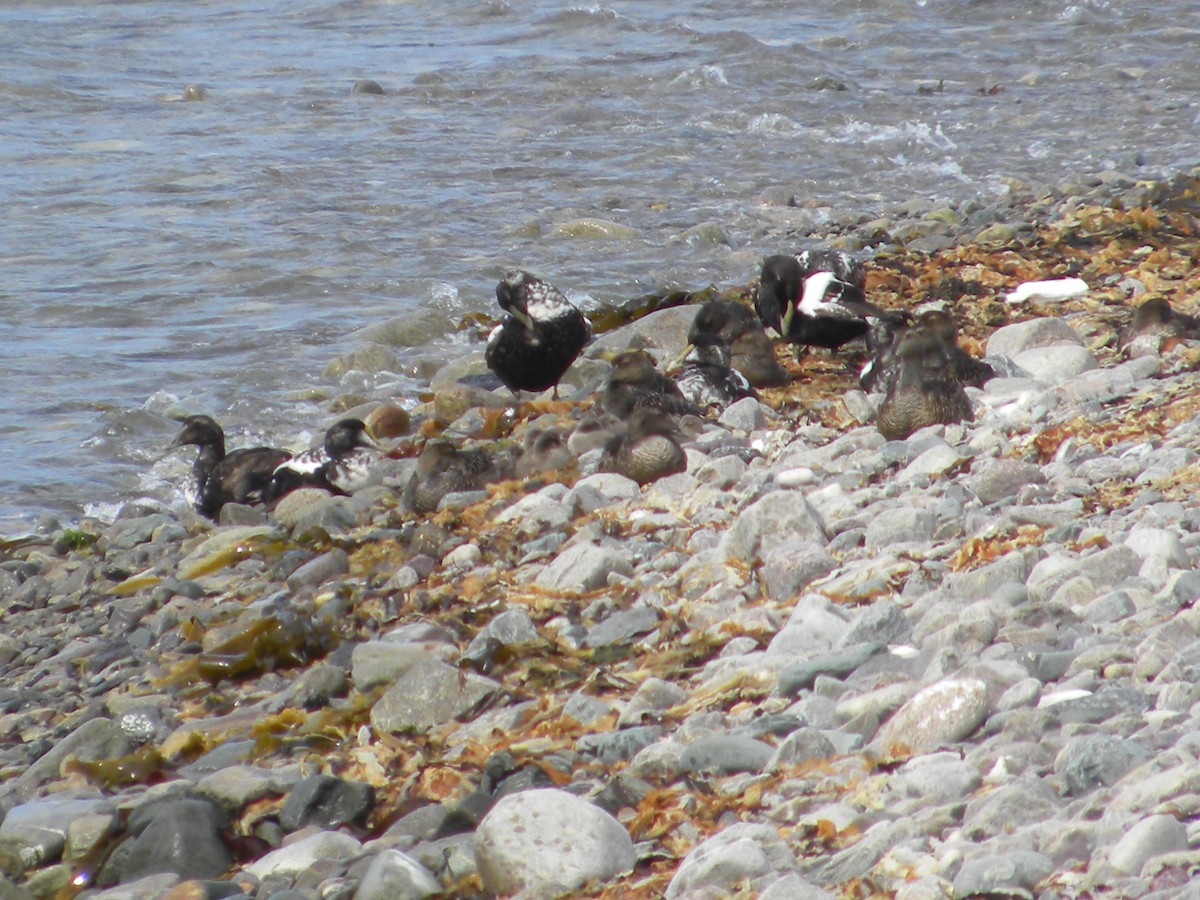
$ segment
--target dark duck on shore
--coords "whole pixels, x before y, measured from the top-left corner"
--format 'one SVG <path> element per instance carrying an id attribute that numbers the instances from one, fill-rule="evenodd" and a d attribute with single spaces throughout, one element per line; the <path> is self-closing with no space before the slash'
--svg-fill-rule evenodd
<path id="1" fill-rule="evenodd" d="M 1160 297 L 1154 297 L 1142 304 L 1135 312 L 1130 322 L 1120 330 L 1118 337 L 1118 345 L 1122 350 L 1139 337 L 1146 336 L 1157 338 L 1160 344 L 1168 339 L 1193 340 L 1200 340 L 1200 319 L 1173 309 L 1167 299 Z"/>
<path id="2" fill-rule="evenodd" d="M 620 418 L 626 418 L 635 410 L 641 408 L 654 408 L 673 415 L 701 415 L 702 411 L 697 405 L 686 399 L 673 379 L 657 370 L 654 358 L 645 350 L 631 350 L 618 354 L 612 361 L 612 367 L 600 396 L 600 405 L 607 412 Z"/>
<path id="3" fill-rule="evenodd" d="M 731 359 L 730 364 L 746 378 L 753 387 L 766 387 L 783 385 L 788 382 L 788 372 L 776 359 L 774 345 L 763 329 L 763 324 L 751 309 L 732 300 L 714 299 L 706 302 L 701 306 L 692 322 L 688 337 L 689 343 L 694 345 L 701 334 L 715 334 L 728 345 Z"/>
<path id="4" fill-rule="evenodd" d="M 663 477 L 686 471 L 686 455 L 679 442 L 680 433 L 674 418 L 658 409 L 642 407 L 634 411 L 623 434 L 613 437 L 605 448 L 599 470 L 623 475 L 643 485 Z"/>
<path id="5" fill-rule="evenodd" d="M 410 511 L 422 514 L 434 512 L 446 494 L 480 490 L 490 483 L 507 477 L 511 466 L 507 458 L 481 449 L 464 450 L 447 440 L 430 440 L 422 450 L 415 470 L 404 491 L 404 501 Z"/>
<path id="6" fill-rule="evenodd" d="M 947 354 L 950 376 L 965 386 L 981 387 L 997 375 L 991 365 L 974 357 L 958 344 L 958 331 L 953 316 L 945 310 L 930 310 L 918 315 L 915 326 L 929 329 L 941 339 Z M 870 391 L 875 390 L 887 391 L 899 371 L 899 361 L 896 351 L 899 339 L 907 329 L 902 326 L 887 330 L 886 340 L 882 340 L 872 347 L 873 355 L 860 372 L 860 383 L 864 390 Z"/>
<path id="7" fill-rule="evenodd" d="M 299 453 L 277 466 L 265 491 L 264 499 L 270 503 L 301 487 L 314 487 L 336 494 L 350 494 L 370 483 L 375 468 L 381 457 L 378 446 L 367 432 L 367 426 L 360 419 L 348 418 L 337 422 L 327 430 L 321 446 Z"/>
<path id="8" fill-rule="evenodd" d="M 764 259 L 755 300 L 756 309 L 764 325 L 794 344 L 835 349 L 850 341 L 867 336 L 874 320 L 893 319 L 902 323 L 904 315 L 883 309 L 865 300 L 865 274 L 861 265 L 847 254 L 837 251 L 802 251 L 796 255 L 774 255 Z"/>
<path id="9" fill-rule="evenodd" d="M 949 354 L 943 338 L 931 328 L 912 325 L 899 336 L 896 346 L 897 371 L 877 416 L 877 428 L 888 440 L 903 440 L 919 429 L 932 425 L 973 421 L 974 417 L 970 402 L 961 383 L 953 376 Z"/>
<path id="10" fill-rule="evenodd" d="M 672 375 L 679 390 L 685 398 L 703 410 L 715 409 L 719 411 L 745 397 L 757 397 L 757 393 L 745 377 L 730 366 L 731 359 L 728 345 L 716 334 L 702 333 L 696 335 L 668 371 Z"/>
<path id="11" fill-rule="evenodd" d="M 548 283 L 522 271 L 510 271 L 496 287 L 497 301 L 506 313 L 488 338 L 485 354 L 487 365 L 506 386 L 515 393 L 520 391 L 541 392 L 551 387 L 556 400 L 558 383 L 590 339 L 591 327 L 586 317 L 558 290 Z"/>
<path id="12" fill-rule="evenodd" d="M 226 453 L 224 432 L 216 421 L 206 415 L 195 415 L 185 419 L 181 430 L 173 442 L 172 447 L 191 445 L 199 447 L 199 453 L 193 467 L 195 509 L 203 515 L 215 520 L 226 503 L 256 503 L 262 501 L 264 492 L 276 467 L 291 456 L 286 451 L 267 447 L 242 448 Z"/>

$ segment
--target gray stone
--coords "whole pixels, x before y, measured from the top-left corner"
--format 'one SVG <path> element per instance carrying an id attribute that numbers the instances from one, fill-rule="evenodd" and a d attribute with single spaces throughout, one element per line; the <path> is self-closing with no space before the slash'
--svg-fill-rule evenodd
<path id="1" fill-rule="evenodd" d="M 836 755 L 836 748 L 830 739 L 816 729 L 804 727 L 792 732 L 780 743 L 767 765 L 767 770 L 772 772 L 810 762 L 829 759 Z"/>
<path id="2" fill-rule="evenodd" d="M 771 760 L 774 750 L 770 745 L 746 736 L 714 734 L 702 737 L 685 746 L 679 761 L 681 771 L 691 773 L 712 773 L 727 774 L 739 772 L 761 772 Z"/>
<path id="3" fill-rule="evenodd" d="M 615 611 L 587 631 L 584 643 L 589 649 L 627 643 L 636 636 L 647 633 L 657 627 L 659 622 L 659 615 L 657 611 L 645 605 L 639 604 L 628 610 Z"/>
<path id="4" fill-rule="evenodd" d="M 867 607 L 856 617 L 842 640 L 842 646 L 849 647 L 865 644 L 878 644 L 893 645 L 907 642 L 912 636 L 912 625 L 901 606 L 888 600 L 879 600 Z"/>
<path id="5" fill-rule="evenodd" d="M 664 733 L 664 729 L 656 725 L 647 725 L 621 729 L 617 731 L 582 736 L 577 743 L 577 748 L 580 753 L 593 758 L 603 765 L 611 766 L 635 756 L 644 748 L 658 741 Z"/>
<path id="6" fill-rule="evenodd" d="M 625 727 L 642 724 L 645 718 L 656 718 L 655 714 L 665 711 L 685 701 L 688 695 L 683 689 L 676 685 L 659 678 L 651 677 L 642 683 L 626 705 L 618 720 L 618 727 Z"/>
<path id="7" fill-rule="evenodd" d="M 130 844 L 120 863 L 120 881 L 133 881 L 153 874 L 174 873 L 183 878 L 211 879 L 225 873 L 234 861 L 221 836 L 221 831 L 227 824 L 220 810 L 212 803 L 195 798 L 166 802 L 157 807 L 143 830 Z"/>
<path id="8" fill-rule="evenodd" d="M 1017 459 L 1001 458 L 984 462 L 977 467 L 970 481 L 971 488 L 982 503 L 987 505 L 1015 496 L 1022 487 L 1029 484 L 1043 484 L 1047 481 L 1040 466 Z"/>
<path id="9" fill-rule="evenodd" d="M 718 420 L 720 425 L 734 431 L 738 431 L 748 434 L 765 427 L 768 420 L 767 408 L 762 405 L 758 400 L 752 397 L 746 397 L 732 404 L 723 411 Z"/>
<path id="10" fill-rule="evenodd" d="M 398 850 L 386 849 L 376 855 L 365 872 L 357 890 L 353 896 L 353 900 L 419 900 L 442 892 L 442 887 L 432 873 L 413 858 Z"/>
<path id="11" fill-rule="evenodd" d="M 886 649 L 881 643 L 865 643 L 850 647 L 839 652 L 820 656 L 803 662 L 788 665 L 780 671 L 777 688 L 780 695 L 787 697 L 795 696 L 799 691 L 812 687 L 817 677 L 823 675 L 841 679 L 851 674 L 868 660 Z"/>
<path id="12" fill-rule="evenodd" d="M 58 777 L 61 764 L 69 755 L 81 760 L 92 761 L 125 756 L 132 752 L 132 745 L 117 723 L 110 719 L 91 719 L 82 723 L 70 734 L 55 743 L 52 748 L 30 766 L 17 779 L 18 792 L 23 796 L 41 783 Z"/>
<path id="13" fill-rule="evenodd" d="M 911 542 L 926 542 L 932 538 L 934 526 L 934 515 L 928 510 L 912 507 L 895 507 L 882 510 L 872 516 L 867 524 L 865 540 L 867 548 L 878 548 Z"/>
<path id="14" fill-rule="evenodd" d="M 558 531 L 566 528 L 571 519 L 569 508 L 566 503 L 540 492 L 523 497 L 505 509 L 495 517 L 495 523 L 500 524 L 511 523 L 519 534 L 530 536 L 549 531 Z"/>
<path id="15" fill-rule="evenodd" d="M 287 585 L 294 592 L 306 587 L 315 587 L 331 579 L 347 574 L 349 570 L 349 556 L 342 548 L 334 548 L 298 567 L 287 579 Z"/>
<path id="16" fill-rule="evenodd" d="M 1119 872 L 1139 875 L 1148 860 L 1160 855 L 1188 849 L 1187 826 L 1170 815 L 1153 815 L 1139 821 L 1122 836 L 1109 852 L 1109 863 Z"/>
<path id="17" fill-rule="evenodd" d="M 515 608 L 506 610 L 496 616 L 478 633 L 469 646 L 466 654 L 469 658 L 489 642 L 496 642 L 503 646 L 518 646 L 536 641 L 539 636 L 536 627 L 524 609 Z"/>
<path id="18" fill-rule="evenodd" d="M 804 595 L 794 608 L 786 624 L 772 639 L 767 651 L 769 656 L 792 656 L 809 659 L 827 655 L 841 643 L 850 626 L 847 612 L 842 608 L 814 595 Z"/>
<path id="19" fill-rule="evenodd" d="M 374 792 L 370 785 L 362 782 L 348 781 L 328 775 L 318 774 L 305 779 L 296 784 L 288 794 L 279 816 L 280 825 L 287 831 L 292 832 L 311 825 L 329 829 L 361 822 L 374 806 Z"/>
<path id="20" fill-rule="evenodd" d="M 413 668 L 434 661 L 449 661 L 456 651 L 452 644 L 437 642 L 396 642 L 389 640 L 376 640 L 360 643 L 354 647 L 351 658 L 351 676 L 358 691 L 365 693 L 377 685 L 393 683 Z"/>
<path id="21" fill-rule="evenodd" d="M 796 868 L 795 856 L 774 827 L 765 824 L 737 823 L 722 830 L 690 850 L 680 865 L 665 894 L 666 900 L 686 900 L 693 897 L 732 896 L 738 886 L 772 872 L 789 873 Z"/>
<path id="22" fill-rule="evenodd" d="M 591 881 L 605 881 L 632 868 L 636 860 L 633 843 L 624 827 L 604 810 L 572 794 L 556 789 L 534 789 L 503 797 L 481 821 L 476 831 L 476 861 L 486 891 L 506 895 L 522 892 L 529 898 L 553 897 L 579 888 Z"/>
<path id="23" fill-rule="evenodd" d="M 1006 356 L 1012 358 L 1021 352 L 1040 347 L 1063 343 L 1071 343 L 1082 346 L 1083 342 L 1078 333 L 1061 317 L 1042 317 L 1002 327 L 993 332 L 988 341 L 985 356 Z"/>
<path id="24" fill-rule="evenodd" d="M 379 731 L 390 732 L 421 731 L 443 724 L 469 712 L 502 687 L 497 682 L 437 661 L 431 661 L 410 669 L 375 703 L 370 712 L 371 724 Z"/>
<path id="25" fill-rule="evenodd" d="M 109 817 L 111 822 L 116 822 L 116 809 L 110 801 L 91 798 L 64 798 L 41 799 L 18 805 L 9 810 L 0 825 L 0 843 L 16 853 L 25 867 L 32 869 L 57 861 L 62 855 L 66 842 L 68 827 L 76 820 L 98 815 Z"/>
<path id="26" fill-rule="evenodd" d="M 362 844 L 352 836 L 339 832 L 321 831 L 270 852 L 245 867 L 247 872 L 260 880 L 272 876 L 294 876 L 323 861 L 341 861 L 355 858 L 362 853 Z"/>
<path id="27" fill-rule="evenodd" d="M 273 770 L 251 765 L 231 765 L 220 769 L 200 779 L 197 785 L 198 791 L 218 804 L 224 809 L 235 813 L 250 803 L 269 796 L 284 795 L 295 776 L 285 778 Z"/>
<path id="28" fill-rule="evenodd" d="M 633 567 L 625 556 L 616 550 L 588 542 L 582 542 L 566 548 L 540 571 L 535 580 L 535 586 L 547 591 L 565 593 L 585 593 L 605 586 L 612 571 L 628 577 L 633 574 Z"/>
<path id="29" fill-rule="evenodd" d="M 956 898 L 983 896 L 1032 896 L 1032 889 L 1055 869 L 1054 862 L 1043 854 L 1031 851 L 1016 851 L 969 859 L 964 862 L 953 882 L 953 891 Z"/>
<path id="30" fill-rule="evenodd" d="M 1053 383 L 1065 381 L 1096 368 L 1098 364 L 1094 356 L 1084 347 L 1068 343 L 1060 343 L 1027 350 L 1013 356 L 1013 362 L 1029 373 L 1032 377 Z"/>
<path id="31" fill-rule="evenodd" d="M 699 306 L 689 304 L 655 311 L 624 326 L 598 336 L 586 351 L 586 356 L 593 359 L 602 359 L 630 349 L 650 349 L 662 350 L 662 357 L 675 358 L 687 344 L 687 335 Z"/>
<path id="32" fill-rule="evenodd" d="M 984 720 L 990 710 L 986 684 L 979 679 L 963 678 L 938 682 L 920 691 L 901 707 L 881 728 L 874 741 L 882 752 L 892 755 L 930 752 L 946 744 L 953 743 L 968 737 Z"/>
<path id="33" fill-rule="evenodd" d="M 764 557 L 761 572 L 761 577 L 771 600 L 782 601 L 790 600 L 812 583 L 836 569 L 836 562 L 826 550 L 824 543 L 798 537 L 788 539 L 771 549 Z"/>
<path id="34" fill-rule="evenodd" d="M 777 490 L 767 494 L 745 508 L 737 517 L 722 537 L 718 549 L 725 559 L 738 559 L 752 564 L 759 561 L 774 548 L 788 539 L 798 537 L 822 544 L 828 544 L 828 537 L 821 517 L 802 495 L 795 491 Z"/>
<path id="35" fill-rule="evenodd" d="M 1059 812 L 1059 797 L 1048 783 L 1033 775 L 1026 775 L 1011 783 L 1001 786 L 994 791 L 975 798 L 968 803 L 963 819 L 964 833 L 971 841 L 1011 833 L 1031 822 L 1052 820 Z"/>

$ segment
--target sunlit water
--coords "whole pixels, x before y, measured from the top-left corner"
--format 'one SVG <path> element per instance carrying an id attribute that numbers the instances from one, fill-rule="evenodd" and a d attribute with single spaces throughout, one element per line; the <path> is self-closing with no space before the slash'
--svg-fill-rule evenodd
<path id="1" fill-rule="evenodd" d="M 495 280 L 514 264 L 543 273 L 585 306 L 666 288 L 745 283 L 764 253 L 781 251 L 831 213 L 878 213 L 915 196 L 948 202 L 1001 197 L 1008 177 L 1044 183 L 1114 167 L 1127 171 L 1139 153 L 1155 173 L 1197 162 L 1200 12 L 1190 0 L 1140 4 L 1054 0 L 871 0 L 622 2 L 574 6 L 540 2 L 149 2 L 6 4 L 0 11 L 0 303 L 4 321 L 0 402 L 0 533 L 21 532 L 47 511 L 66 521 L 146 494 L 167 500 L 191 453 L 160 460 L 178 425 L 167 414 L 207 411 L 226 425 L 233 446 L 259 439 L 294 445 L 329 419 L 327 396 L 364 390 L 410 398 L 417 382 L 403 375 L 326 377 L 328 361 L 361 345 L 357 330 L 412 310 L 436 309 L 449 325 L 470 311 L 492 311 Z M 625 229 L 606 239 L 574 238 L 555 229 L 580 217 L 604 220 Z M 829 205 L 798 209 L 762 201 L 782 190 Z M 433 347 L 450 358 L 468 338 L 448 335 Z M 383 85 L 383 96 L 351 92 L 364 77 Z M 706 222 L 722 240 L 694 239 L 689 230 Z M 842 82 L 847 90 L 813 89 L 817 78 Z M 183 102 L 187 85 L 203 87 L 204 100 Z M 943 79 L 941 93 L 917 91 Z"/>

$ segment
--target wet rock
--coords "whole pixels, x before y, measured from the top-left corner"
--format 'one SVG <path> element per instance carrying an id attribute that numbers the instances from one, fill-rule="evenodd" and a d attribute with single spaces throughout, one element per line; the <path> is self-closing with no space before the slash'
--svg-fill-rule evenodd
<path id="1" fill-rule="evenodd" d="M 20 775 L 16 782 L 18 791 L 24 794 L 44 782 L 57 777 L 62 762 L 69 756 L 88 761 L 115 758 L 128 755 L 134 748 L 117 723 L 110 719 L 92 719 L 82 723 L 70 734 L 59 740 L 42 756 Z"/>
<path id="2" fill-rule="evenodd" d="M 287 578 L 287 585 L 291 590 L 297 591 L 305 587 L 316 587 L 331 579 L 349 574 L 349 558 L 346 552 L 340 548 L 334 548 L 302 565 Z"/>
<path id="3" fill-rule="evenodd" d="M 269 852 L 244 868 L 247 872 L 260 880 L 275 876 L 296 876 L 318 863 L 329 860 L 342 861 L 354 858 L 363 852 L 361 843 L 349 835 L 339 832 L 321 831 Z"/>
<path id="4" fill-rule="evenodd" d="M 116 810 L 110 801 L 91 798 L 47 798 L 18 805 L 9 810 L 0 825 L 0 843 L 18 856 L 23 866 L 31 869 L 59 860 L 66 845 L 68 827 L 75 821 L 94 816 L 107 817 L 112 824 L 116 821 Z"/>
<path id="5" fill-rule="evenodd" d="M 301 781 L 289 792 L 279 816 L 280 825 L 290 832 L 312 825 L 327 829 L 358 823 L 368 815 L 374 805 L 374 792 L 370 785 L 361 782 L 347 781 L 327 775 L 316 775 Z"/>
<path id="6" fill-rule="evenodd" d="M 229 823 L 217 806 L 207 801 L 196 799 L 182 799 L 157 804 L 130 824 L 133 831 L 141 830 L 120 859 L 120 881 L 132 881 L 159 873 L 172 873 L 184 878 L 208 879 L 223 874 L 232 866 L 233 857 L 221 838 L 221 832 Z"/>
<path id="7" fill-rule="evenodd" d="M 479 825 L 476 834 L 476 858 L 485 889 L 498 894 L 512 894 L 523 890 L 529 897 L 550 897 L 574 890 L 591 881 L 605 881 L 631 868 L 635 861 L 633 842 L 623 826 L 607 813 L 590 803 L 564 791 L 553 789 L 536 789 L 508 796 L 500 800 Z"/>

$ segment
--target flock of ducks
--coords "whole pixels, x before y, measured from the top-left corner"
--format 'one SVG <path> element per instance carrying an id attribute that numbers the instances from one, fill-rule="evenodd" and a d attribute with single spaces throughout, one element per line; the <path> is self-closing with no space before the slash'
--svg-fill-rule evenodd
<path id="1" fill-rule="evenodd" d="M 869 358 L 859 377 L 864 389 L 885 394 L 876 419 L 879 431 L 888 439 L 903 439 L 922 427 L 973 420 L 972 407 L 963 387 L 981 385 L 995 374 L 990 366 L 959 347 L 954 319 L 942 310 L 914 316 L 905 311 L 884 309 L 866 300 L 864 267 L 846 253 L 827 250 L 766 257 L 754 296 L 754 310 L 731 300 L 709 300 L 696 312 L 684 352 L 663 371 L 645 349 L 620 352 L 589 410 L 578 408 L 574 428 L 530 426 L 515 455 L 484 449 L 466 449 L 445 438 L 427 440 L 403 494 L 404 504 L 415 514 L 435 511 L 445 494 L 480 489 L 491 482 L 567 466 L 589 449 L 601 448 L 599 470 L 621 473 L 643 484 L 687 468 L 682 444 L 694 420 L 789 379 L 787 369 L 778 362 L 770 333 L 797 347 L 798 355 L 808 346 L 835 350 L 852 341 L 865 340 Z M 384 454 L 358 419 L 344 419 L 331 426 L 321 446 L 295 455 L 268 446 L 226 451 L 222 428 L 207 415 L 188 417 L 172 446 L 195 445 L 200 450 L 193 468 L 195 507 L 203 515 L 216 519 L 225 503 L 259 503 L 270 507 L 298 487 L 316 487 L 332 493 L 354 493 Z M 513 394 L 550 390 L 557 400 L 559 382 L 593 337 L 589 320 L 559 289 L 527 272 L 512 271 L 500 281 L 495 292 L 504 316 L 486 340 L 486 365 Z M 1181 327 L 1168 308 L 1160 327 Z"/>

